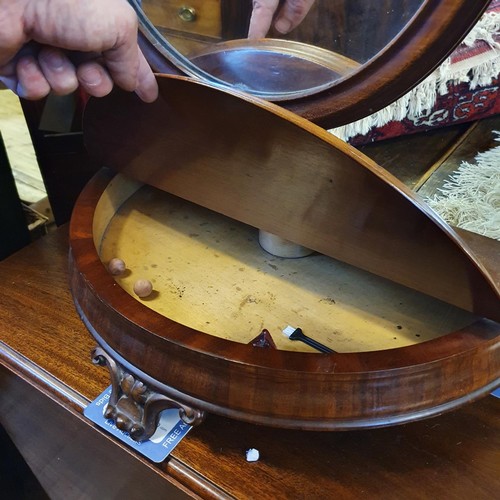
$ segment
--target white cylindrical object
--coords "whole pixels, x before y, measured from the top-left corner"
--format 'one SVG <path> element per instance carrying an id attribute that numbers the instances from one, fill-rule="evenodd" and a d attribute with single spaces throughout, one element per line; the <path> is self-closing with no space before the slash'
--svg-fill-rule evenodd
<path id="1" fill-rule="evenodd" d="M 259 242 L 262 248 L 272 255 L 285 258 L 298 258 L 307 256 L 313 253 L 313 250 L 307 248 L 289 241 L 269 232 L 263 230 L 259 230 Z"/>

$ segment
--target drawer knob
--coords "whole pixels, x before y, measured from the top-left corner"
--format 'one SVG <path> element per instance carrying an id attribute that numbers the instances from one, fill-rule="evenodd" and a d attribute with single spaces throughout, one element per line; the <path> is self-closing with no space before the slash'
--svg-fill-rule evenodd
<path id="1" fill-rule="evenodd" d="M 181 20 L 185 22 L 194 22 L 196 19 L 196 11 L 195 9 L 191 7 L 183 6 L 184 7 L 180 7 L 178 11 L 178 15 Z"/>

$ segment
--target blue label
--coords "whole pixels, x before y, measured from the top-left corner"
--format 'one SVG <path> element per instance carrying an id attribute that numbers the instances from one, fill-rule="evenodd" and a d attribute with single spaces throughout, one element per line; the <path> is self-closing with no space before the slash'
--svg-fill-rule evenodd
<path id="1" fill-rule="evenodd" d="M 84 415 L 96 424 L 135 450 L 154 462 L 158 463 L 163 461 L 191 429 L 190 425 L 183 422 L 179 417 L 179 413 L 178 409 L 168 409 L 161 412 L 160 417 L 159 424 L 156 431 L 150 439 L 142 442 L 137 442 L 132 439 L 128 433 L 117 428 L 113 421 L 104 417 L 104 412 L 111 394 L 111 386 L 110 386 L 84 409 Z"/>

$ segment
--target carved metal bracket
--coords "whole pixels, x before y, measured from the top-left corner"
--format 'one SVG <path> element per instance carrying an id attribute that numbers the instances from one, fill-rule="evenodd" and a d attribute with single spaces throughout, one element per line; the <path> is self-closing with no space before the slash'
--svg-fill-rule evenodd
<path id="1" fill-rule="evenodd" d="M 118 428 L 128 433 L 135 441 L 145 441 L 153 435 L 157 427 L 160 413 L 165 409 L 178 408 L 180 418 L 189 425 L 198 425 L 204 420 L 205 412 L 188 406 L 156 392 L 148 388 L 145 384 L 129 373 L 121 366 L 100 347 L 96 347 L 92 352 L 92 363 L 102 366 L 106 365 L 110 373 L 112 391 L 104 416 L 113 420 Z"/>

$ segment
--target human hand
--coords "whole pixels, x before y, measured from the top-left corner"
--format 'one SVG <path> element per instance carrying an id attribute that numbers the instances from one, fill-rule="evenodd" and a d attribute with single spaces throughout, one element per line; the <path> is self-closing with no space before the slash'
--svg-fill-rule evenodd
<path id="1" fill-rule="evenodd" d="M 299 25 L 306 16 L 315 0 L 286 0 L 280 8 L 280 0 L 254 0 L 248 35 L 248 38 L 253 39 L 262 38 L 266 36 L 273 22 L 273 18 L 277 12 L 274 22 L 274 28 L 280 33 L 285 34 L 289 32 Z"/>
<path id="2" fill-rule="evenodd" d="M 72 93 L 79 85 L 90 95 L 100 97 L 108 94 L 116 84 L 126 90 L 136 92 L 141 99 L 147 102 L 154 101 L 158 94 L 157 82 L 137 43 L 137 17 L 131 6 L 124 0 L 15 0 L 0 0 L 0 81 L 20 96 L 27 99 L 39 99 L 51 92 L 61 95 Z"/>

